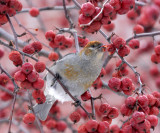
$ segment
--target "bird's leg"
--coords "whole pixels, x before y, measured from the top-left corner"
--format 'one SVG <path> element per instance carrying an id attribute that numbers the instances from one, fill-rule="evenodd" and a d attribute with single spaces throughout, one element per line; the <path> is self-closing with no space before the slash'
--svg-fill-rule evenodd
<path id="1" fill-rule="evenodd" d="M 81 101 L 80 100 L 76 98 L 76 101 L 73 103 L 72 104 L 76 107 L 80 106 L 81 105 Z"/>
<path id="2" fill-rule="evenodd" d="M 54 78 L 53 79 L 51 86 L 51 87 L 55 84 L 56 80 L 60 80 L 61 78 L 61 76 L 57 73 L 56 73 Z"/>

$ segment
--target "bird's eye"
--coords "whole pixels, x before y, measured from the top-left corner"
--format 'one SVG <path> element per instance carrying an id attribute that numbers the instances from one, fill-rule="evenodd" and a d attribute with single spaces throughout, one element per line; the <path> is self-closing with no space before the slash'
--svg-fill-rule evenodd
<path id="1" fill-rule="evenodd" d="M 93 48 L 96 46 L 94 45 L 90 46 Z"/>

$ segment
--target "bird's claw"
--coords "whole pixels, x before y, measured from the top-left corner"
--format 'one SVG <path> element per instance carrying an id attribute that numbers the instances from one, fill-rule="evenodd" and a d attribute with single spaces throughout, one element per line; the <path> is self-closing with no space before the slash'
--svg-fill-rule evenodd
<path id="1" fill-rule="evenodd" d="M 81 101 L 79 100 L 78 100 L 73 103 L 71 104 L 74 105 L 76 107 L 80 106 L 81 105 Z"/>

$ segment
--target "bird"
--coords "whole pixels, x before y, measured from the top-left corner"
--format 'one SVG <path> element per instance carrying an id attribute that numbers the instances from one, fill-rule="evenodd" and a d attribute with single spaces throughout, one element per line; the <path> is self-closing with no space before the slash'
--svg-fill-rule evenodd
<path id="1" fill-rule="evenodd" d="M 56 76 L 71 94 L 73 97 L 77 98 L 87 91 L 89 87 L 91 87 L 93 82 L 97 79 L 102 69 L 105 50 L 104 44 L 98 41 L 90 41 L 80 52 L 76 53 L 71 53 L 65 56 L 61 59 L 56 62 L 50 69 Z M 48 72 L 46 76 L 46 87 L 44 92 L 46 99 L 46 101 L 42 104 L 38 104 L 34 105 L 33 110 L 40 120 L 45 121 L 53 104 L 57 100 L 62 102 L 73 101 L 71 97 L 67 94 L 57 80 L 52 74 Z"/>

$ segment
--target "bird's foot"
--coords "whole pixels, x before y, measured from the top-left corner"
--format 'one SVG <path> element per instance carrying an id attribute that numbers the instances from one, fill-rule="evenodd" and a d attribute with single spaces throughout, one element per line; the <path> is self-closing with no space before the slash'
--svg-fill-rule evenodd
<path id="1" fill-rule="evenodd" d="M 76 107 L 80 106 L 81 105 L 81 101 L 77 99 L 78 100 L 71 104 L 74 105 Z"/>

